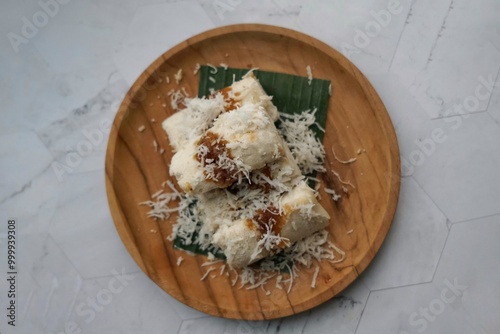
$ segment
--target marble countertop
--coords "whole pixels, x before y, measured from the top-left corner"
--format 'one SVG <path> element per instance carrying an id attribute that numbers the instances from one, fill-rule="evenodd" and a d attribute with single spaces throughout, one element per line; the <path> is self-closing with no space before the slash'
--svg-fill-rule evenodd
<path id="1" fill-rule="evenodd" d="M 496 0 L 399 0 L 328 1 L 324 0 L 273 0 L 123 1 L 32 0 L 2 2 L 0 14 L 0 255 L 0 333 L 326 333 L 369 333 L 400 334 L 427 333 L 500 333 L 500 78 L 500 2 Z M 111 220 L 104 187 L 104 160 L 107 133 L 101 124 L 112 120 L 122 97 L 138 75 L 160 54 L 189 36 L 221 25 L 253 22 L 285 26 L 314 36 L 342 52 L 367 75 L 386 105 L 397 132 L 401 153 L 403 176 L 398 210 L 386 240 L 371 266 L 339 296 L 307 312 L 279 320 L 254 322 L 229 320 L 208 316 L 181 304 L 160 289 L 140 271 L 123 246 Z M 8 325 L 9 292 L 7 255 L 9 220 L 16 220 L 16 327 Z M 82 157 L 78 153 L 88 131 L 100 133 Z M 54 163 L 64 165 L 64 169 L 54 169 Z"/>

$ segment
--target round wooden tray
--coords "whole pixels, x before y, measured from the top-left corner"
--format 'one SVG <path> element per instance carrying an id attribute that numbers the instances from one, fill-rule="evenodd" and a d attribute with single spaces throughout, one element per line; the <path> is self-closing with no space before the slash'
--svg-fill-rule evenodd
<path id="1" fill-rule="evenodd" d="M 145 70 L 128 92 L 115 118 L 109 140 L 106 157 L 106 185 L 109 204 L 116 228 L 124 244 L 141 269 L 166 292 L 183 303 L 208 314 L 228 318 L 253 320 L 278 318 L 302 312 L 320 304 L 335 296 L 355 280 L 371 261 L 380 247 L 392 222 L 398 199 L 400 180 L 400 165 L 397 141 L 391 121 L 382 102 L 369 82 L 351 62 L 326 44 L 299 32 L 267 25 L 246 24 L 223 27 L 205 32 L 183 42 L 166 52 Z M 310 65 L 316 78 L 332 80 L 332 89 L 324 141 L 328 173 L 319 176 L 321 183 L 321 203 L 332 216 L 329 228 L 332 241 L 347 253 L 345 260 L 337 265 L 323 261 L 315 289 L 310 287 L 314 268 L 302 270 L 290 293 L 274 288 L 269 296 L 261 289 L 249 290 L 232 287 L 229 277 L 224 276 L 200 280 L 207 268 L 200 265 L 207 259 L 202 255 L 192 256 L 173 248 L 172 242 L 167 240 L 177 216 L 172 215 L 167 222 L 147 218 L 148 207 L 138 205 L 160 189 L 163 181 L 170 179 L 168 168 L 172 155 L 167 137 L 160 123 L 172 113 L 166 94 L 172 89 L 184 88 L 190 96 L 197 96 L 198 78 L 193 72 L 197 63 L 217 65 L 223 63 L 239 68 L 258 68 L 265 70 L 306 76 L 306 66 Z M 355 186 L 336 203 L 322 190 L 326 187 L 342 192 L 342 186 L 332 169 Z M 357 155 L 357 162 L 343 165 L 333 157 L 331 146 L 339 158 L 346 160 Z M 185 75 L 178 86 L 172 78 L 180 67 Z M 166 151 L 163 155 L 154 150 L 153 140 Z M 175 265 L 180 255 L 185 259 L 180 266 Z M 275 287 L 272 280 L 268 287 Z M 137 130 L 144 125 L 144 131 Z"/>

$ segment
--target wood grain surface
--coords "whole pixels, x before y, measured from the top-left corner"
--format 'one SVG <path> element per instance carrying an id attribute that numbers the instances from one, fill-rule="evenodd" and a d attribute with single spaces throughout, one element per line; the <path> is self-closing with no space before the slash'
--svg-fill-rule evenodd
<path id="1" fill-rule="evenodd" d="M 211 30 L 186 40 L 165 53 L 146 69 L 130 89 L 120 107 L 111 130 L 106 157 L 106 186 L 109 205 L 116 228 L 126 248 L 143 271 L 160 287 L 179 301 L 203 312 L 220 317 L 255 320 L 276 318 L 295 314 L 307 310 L 332 298 L 354 281 L 373 259 L 389 230 L 397 204 L 400 182 L 400 166 L 398 145 L 392 124 L 383 104 L 370 83 L 350 61 L 326 44 L 299 32 L 266 25 L 246 24 L 229 26 Z M 207 268 L 200 265 L 207 260 L 203 255 L 192 256 L 173 248 L 172 242 L 166 239 L 170 234 L 175 215 L 162 222 L 147 217 L 148 207 L 138 205 L 160 189 L 163 182 L 170 179 L 168 169 L 172 154 L 167 137 L 160 123 L 173 113 L 167 93 L 172 89 L 184 88 L 190 96 L 197 96 L 198 78 L 193 72 L 196 63 L 217 65 L 224 63 L 237 68 L 258 68 L 265 70 L 306 76 L 306 66 L 311 65 L 314 77 L 331 80 L 332 86 L 324 143 L 327 155 L 325 165 L 328 172 L 319 176 L 321 183 L 321 203 L 331 215 L 329 228 L 332 241 L 347 253 L 345 260 L 337 265 L 323 261 L 315 289 L 310 286 L 315 267 L 302 270 L 290 293 L 273 287 L 269 296 L 262 289 L 248 290 L 230 286 L 232 277 L 222 276 L 200 280 Z M 325 186 L 342 193 L 342 185 L 331 169 L 355 186 L 336 203 L 324 191 Z M 331 150 L 332 146 L 340 159 L 358 158 L 351 164 L 342 164 L 335 159 Z M 179 84 L 175 84 L 174 74 L 183 68 L 183 79 Z M 166 153 L 160 154 L 153 146 L 154 140 Z M 180 255 L 185 259 L 180 266 L 175 265 Z"/>

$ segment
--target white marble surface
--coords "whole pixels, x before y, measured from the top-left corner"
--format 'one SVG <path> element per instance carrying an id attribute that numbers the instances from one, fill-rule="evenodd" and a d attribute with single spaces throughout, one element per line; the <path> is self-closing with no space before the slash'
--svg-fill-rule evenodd
<path id="1" fill-rule="evenodd" d="M 9 40 L 9 33 L 22 34 L 23 17 L 30 21 L 41 9 L 39 1 L 2 1 L 0 13 L 0 175 L 0 274 L 0 333 L 376 333 L 390 334 L 427 333 L 500 333 L 500 282 L 500 75 L 500 3 L 496 0 L 387 1 L 383 0 L 344 1 L 302 0 L 147 0 L 70 1 L 52 8 L 54 14 L 15 51 Z M 378 256 L 362 276 L 338 297 L 302 314 L 282 319 L 257 322 L 235 321 L 211 317 L 181 304 L 162 291 L 141 272 L 125 250 L 114 229 L 108 209 L 103 180 L 104 157 L 109 125 L 125 92 L 141 71 L 165 50 L 192 35 L 214 27 L 247 22 L 274 24 L 308 33 L 343 52 L 368 76 L 386 105 L 395 126 L 401 150 L 403 178 L 400 201 L 394 223 Z M 7 305 L 6 220 L 17 220 L 18 246 L 17 327 L 7 326 L 5 314 Z M 379 30 L 374 25 L 376 14 L 391 9 Z M 81 146 L 90 134 L 94 139 L 91 146 Z M 360 40 L 359 34 L 370 33 L 368 40 Z M 74 154 L 83 149 L 87 151 L 78 159 Z M 54 171 L 53 162 L 65 168 Z"/>

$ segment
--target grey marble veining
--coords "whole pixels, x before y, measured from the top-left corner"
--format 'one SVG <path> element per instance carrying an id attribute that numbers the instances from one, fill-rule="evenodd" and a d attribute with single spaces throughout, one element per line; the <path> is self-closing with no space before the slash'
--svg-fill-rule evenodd
<path id="1" fill-rule="evenodd" d="M 371 291 L 428 282 L 432 281 L 440 256 L 448 234 L 448 229 L 446 225 L 446 218 L 439 209 L 428 196 L 410 176 L 402 180 L 399 202 L 394 221 L 381 249 L 369 267 L 361 277 Z"/>
<path id="2" fill-rule="evenodd" d="M 357 332 L 360 333 L 496 333 L 500 327 L 499 319 L 494 314 L 500 300 L 497 286 L 500 263 L 497 246 L 494 245 L 500 230 L 500 215 L 464 223 L 453 225 L 436 274 L 432 282 L 400 288 L 373 292 L 370 296 Z"/>
<path id="3" fill-rule="evenodd" d="M 480 77 L 486 78 L 490 76 L 495 78 L 500 67 L 500 36 L 497 29 L 498 23 L 495 14 L 500 10 L 498 2 L 487 0 L 472 3 L 462 0 L 447 0 L 445 1 L 415 1 L 412 6 L 412 15 L 404 28 L 390 71 L 399 74 L 409 90 L 432 118 L 448 116 L 455 112 L 454 105 L 463 103 L 467 97 L 475 94 L 477 85 L 481 83 Z M 462 113 L 485 111 L 491 91 L 483 92 L 477 102 L 469 105 Z"/>
<path id="4" fill-rule="evenodd" d="M 402 334 L 427 333 L 499 333 L 499 292 L 500 175 L 500 2 L 493 0 L 393 1 L 377 0 L 349 1 L 295 0 L 191 0 L 103 1 L 70 1 L 52 8 L 46 22 L 16 46 L 9 41 L 13 33 L 22 36 L 24 20 L 32 21 L 43 9 L 38 1 L 5 2 L 0 5 L 0 182 L 0 270 L 5 274 L 6 220 L 16 218 L 18 241 L 18 308 L 16 328 L 7 325 L 1 312 L 0 333 L 253 333 L 365 333 Z M 403 179 L 398 209 L 391 230 L 379 253 L 363 275 L 337 297 L 313 309 L 290 317 L 268 321 L 250 322 L 215 318 L 187 307 L 161 290 L 138 269 L 119 239 L 108 210 L 104 186 L 104 159 L 110 123 L 125 93 L 143 69 L 166 50 L 190 36 L 218 26 L 251 22 L 274 24 L 302 31 L 336 48 L 364 72 L 381 97 L 393 121 L 401 152 Z M 2 278 L 0 289 L 0 308 L 5 311 L 7 287 Z"/>
<path id="5" fill-rule="evenodd" d="M 208 15 L 199 4 L 193 1 L 181 1 L 167 4 L 163 3 L 141 6 L 134 10 L 134 14 L 126 29 L 126 33 L 113 57 L 115 63 L 118 69 L 127 81 L 131 85 L 149 64 L 162 54 L 172 47 L 193 35 L 215 27 Z"/>
<path id="6" fill-rule="evenodd" d="M 61 182 L 69 175 L 80 172 L 102 170 L 104 166 L 104 158 L 107 145 L 107 140 L 114 116 L 129 87 L 116 71 L 109 75 L 108 85 L 95 96 L 82 105 L 70 111 L 67 116 L 57 120 L 41 128 L 37 132 L 38 137 L 53 156 L 57 165 L 56 175 Z"/>
<path id="7" fill-rule="evenodd" d="M 314 0 L 305 2 L 300 12 L 298 20 L 298 27 L 303 31 L 326 42 L 333 47 L 340 51 L 365 73 L 386 73 L 388 69 L 397 46 L 411 6 L 411 1 L 405 0 L 394 2 L 381 0 L 353 3 L 349 1 L 337 1 L 332 3 L 320 0 Z M 379 14 L 382 12 L 387 14 Z"/>
<path id="8" fill-rule="evenodd" d="M 500 162 L 500 139 L 499 126 L 486 111 L 466 117 L 457 116 L 449 119 L 431 121 L 428 125 L 429 133 L 437 129 L 442 129 L 444 142 L 433 142 L 429 140 L 433 135 L 426 136 L 428 154 L 422 155 L 421 164 L 415 167 L 414 177 L 421 186 L 444 212 L 451 222 L 459 222 L 500 213 L 500 205 L 497 197 L 500 192 L 500 177 L 496 167 Z"/>

